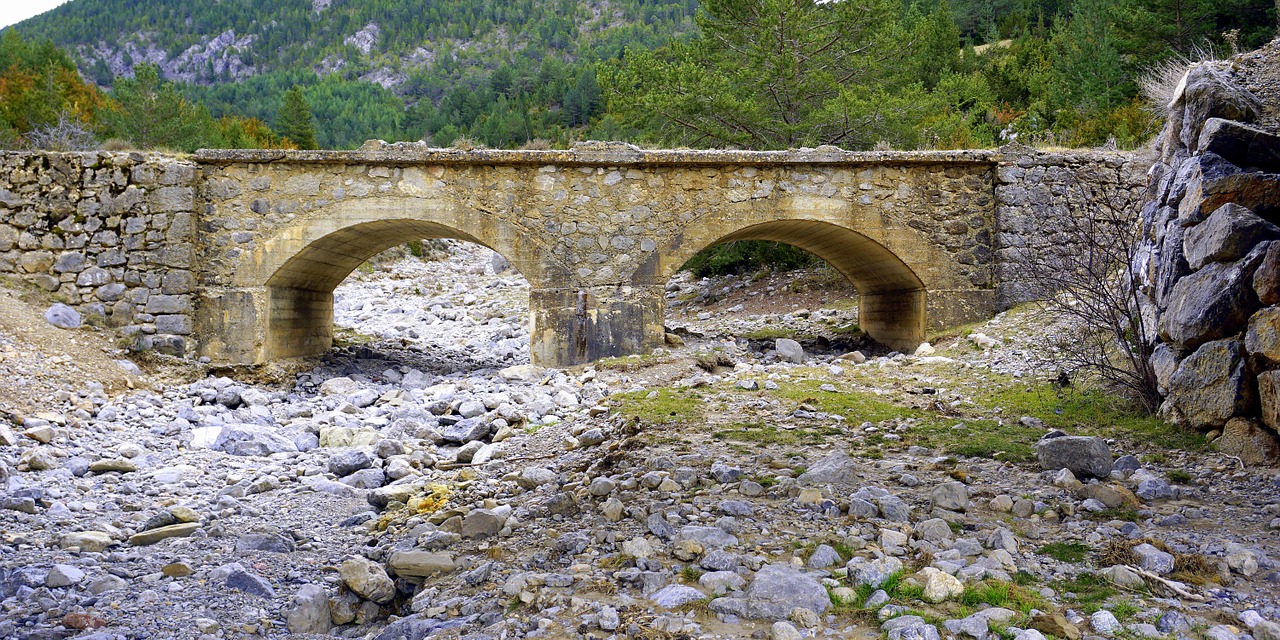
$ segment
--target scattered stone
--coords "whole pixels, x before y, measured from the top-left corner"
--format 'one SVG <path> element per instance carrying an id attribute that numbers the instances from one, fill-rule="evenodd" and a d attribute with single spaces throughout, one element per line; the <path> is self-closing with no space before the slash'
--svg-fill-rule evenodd
<path id="1" fill-rule="evenodd" d="M 81 314 L 75 309 L 63 303 L 55 303 L 45 312 L 44 316 L 47 322 L 56 327 L 64 329 L 76 329 L 80 327 L 82 321 Z"/>
<path id="2" fill-rule="evenodd" d="M 1067 468 L 1078 478 L 1106 478 L 1110 475 L 1112 460 L 1110 451 L 1106 444 L 1099 438 L 1087 436 L 1071 436 L 1061 435 L 1054 438 L 1052 434 L 1036 442 L 1037 458 L 1042 468 L 1051 471 Z"/>
<path id="3" fill-rule="evenodd" d="M 286 621 L 289 632 L 297 634 L 309 633 L 314 634 L 328 634 L 332 626 L 328 596 L 323 587 L 315 584 L 303 584 L 294 596 L 292 606 L 285 611 Z"/>
<path id="4" fill-rule="evenodd" d="M 950 599 L 957 598 L 964 593 L 964 586 L 957 578 L 934 567 L 926 567 L 916 574 L 917 579 L 923 583 L 924 590 L 922 596 L 925 602 L 934 603 L 939 603 Z"/>
<path id="5" fill-rule="evenodd" d="M 1166 575 L 1174 570 L 1175 559 L 1173 555 L 1160 550 L 1147 542 L 1133 547 L 1132 551 L 1137 556 L 1139 568 L 1161 575 Z"/>
<path id="6" fill-rule="evenodd" d="M 129 543 L 134 546 L 147 546 L 168 538 L 190 536 L 200 528 L 200 523 L 179 523 L 137 533 L 129 537 Z"/>
<path id="7" fill-rule="evenodd" d="M 380 604 L 385 604 L 391 601 L 395 594 L 395 587 L 393 582 L 382 567 L 362 557 L 353 557 L 343 562 L 339 570 L 339 576 L 352 591 L 364 598 Z"/>

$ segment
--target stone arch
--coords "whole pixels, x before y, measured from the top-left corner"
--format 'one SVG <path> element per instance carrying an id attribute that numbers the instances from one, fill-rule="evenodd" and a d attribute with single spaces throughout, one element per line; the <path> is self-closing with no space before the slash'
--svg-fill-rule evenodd
<path id="1" fill-rule="evenodd" d="M 261 291 L 266 319 L 258 323 L 261 331 L 259 361 L 321 354 L 332 346 L 334 289 L 365 260 L 386 249 L 412 240 L 444 238 L 474 242 L 502 254 L 536 289 L 563 270 L 545 258 L 548 254 L 536 240 L 504 221 L 448 203 L 390 199 L 331 208 L 267 237 L 237 277 Z"/>
<path id="2" fill-rule="evenodd" d="M 833 222 L 810 219 L 785 219 L 750 224 L 719 235 L 710 227 L 675 239 L 655 274 L 662 282 L 670 278 L 686 262 L 701 250 L 719 244 L 742 240 L 765 240 L 785 243 L 807 251 L 825 260 L 841 273 L 860 294 L 859 325 L 874 338 L 896 349 L 913 349 L 924 340 L 927 320 L 926 296 L 930 287 L 913 266 L 884 244 L 863 233 Z M 924 254 L 937 254 L 930 245 L 920 244 Z"/>

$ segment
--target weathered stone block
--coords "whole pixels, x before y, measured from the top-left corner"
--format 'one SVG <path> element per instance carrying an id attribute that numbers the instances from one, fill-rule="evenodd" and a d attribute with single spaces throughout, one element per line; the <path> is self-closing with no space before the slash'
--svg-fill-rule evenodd
<path id="1" fill-rule="evenodd" d="M 190 317 L 186 315 L 157 315 L 155 319 L 156 332 L 160 333 L 182 335 L 189 335 L 192 331 L 192 323 Z"/>
<path id="2" fill-rule="evenodd" d="M 1262 111 L 1262 102 L 1253 94 L 1232 82 L 1225 71 L 1211 64 L 1202 64 L 1190 68 L 1172 101 L 1171 115 L 1174 120 L 1171 129 L 1177 131 L 1180 142 L 1188 149 L 1194 149 L 1205 123 L 1212 117 L 1244 122 L 1254 121 Z"/>
<path id="3" fill-rule="evenodd" d="M 1262 130 L 1237 122 L 1220 118 L 1211 118 L 1204 123 L 1196 148 L 1200 152 L 1212 152 L 1241 167 L 1255 167 L 1267 172 L 1275 173 L 1280 172 L 1280 137 Z"/>
<path id="4" fill-rule="evenodd" d="M 1263 357 L 1273 361 L 1280 362 L 1280 307 L 1267 307 L 1251 316 L 1245 336 L 1245 347 L 1250 354 Z"/>
<path id="5" fill-rule="evenodd" d="M 1232 262 L 1243 257 L 1261 241 L 1280 238 L 1280 228 L 1264 220 L 1249 210 L 1234 203 L 1227 203 L 1218 208 L 1202 223 L 1187 230 L 1183 244 L 1186 258 L 1191 269 L 1196 270 L 1210 262 Z"/>
<path id="6" fill-rule="evenodd" d="M 1169 385 L 1178 365 L 1178 356 L 1168 344 L 1161 342 L 1154 349 L 1150 358 L 1150 363 L 1155 374 L 1158 390 L 1162 394 L 1167 394 Z"/>
<path id="7" fill-rule="evenodd" d="M 1202 429 L 1222 427 L 1232 416 L 1247 415 L 1251 407 L 1252 391 L 1245 377 L 1245 366 L 1240 342 L 1236 340 L 1219 340 L 1205 343 L 1180 363 L 1169 384 L 1169 395 L 1162 410 L 1171 419 Z"/>
<path id="8" fill-rule="evenodd" d="M 1255 292 L 1262 304 L 1271 305 L 1280 303 L 1280 243 L 1270 243 L 1263 254 L 1263 259 L 1254 274 L 1252 285 Z"/>
<path id="9" fill-rule="evenodd" d="M 147 313 L 154 314 L 185 314 L 191 312 L 191 305 L 189 296 L 181 295 L 151 295 L 147 300 L 145 309 Z"/>
<path id="10" fill-rule="evenodd" d="M 24 253 L 19 259 L 19 265 L 25 272 L 30 273 L 45 272 L 54 264 L 54 257 L 51 252 L 43 251 L 35 251 Z"/>
<path id="11" fill-rule="evenodd" d="M 1250 259 L 1234 263 L 1212 263 L 1178 281 L 1171 290 L 1168 306 L 1160 320 L 1159 331 L 1162 338 L 1182 348 L 1193 348 L 1205 342 L 1234 334 L 1243 329 L 1250 315 L 1259 305 L 1251 285 Z"/>
<path id="12" fill-rule="evenodd" d="M 1226 423 L 1221 437 L 1214 442 L 1215 446 L 1224 453 L 1238 457 L 1244 464 L 1253 466 L 1273 464 L 1280 460 L 1280 441 L 1274 433 L 1264 428 L 1255 420 L 1247 418 L 1233 418 Z M 1262 373 L 1258 379 L 1263 421 L 1274 430 L 1280 425 L 1280 371 Z"/>
<path id="13" fill-rule="evenodd" d="M 169 186 L 159 188 L 152 192 L 148 199 L 153 210 L 159 212 L 168 212 L 191 211 L 195 210 L 195 192 L 192 187 L 182 186 Z"/>

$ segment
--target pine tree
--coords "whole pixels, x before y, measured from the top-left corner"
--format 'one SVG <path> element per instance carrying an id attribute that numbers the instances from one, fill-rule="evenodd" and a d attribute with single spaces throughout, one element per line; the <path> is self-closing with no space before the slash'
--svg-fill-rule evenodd
<path id="1" fill-rule="evenodd" d="M 285 94 L 283 104 L 278 114 L 276 128 L 279 134 L 297 144 L 300 149 L 316 149 L 316 134 L 314 121 L 311 109 L 299 87 L 295 85 Z"/>
<path id="2" fill-rule="evenodd" d="M 216 124 L 203 105 L 189 103 L 179 94 L 173 85 L 161 78 L 159 68 L 152 63 L 136 66 L 134 78 L 116 80 L 113 93 L 119 104 L 118 109 L 106 113 L 105 123 L 112 134 L 130 141 L 139 148 L 146 149 L 166 148 L 190 152 L 198 148 L 215 144 Z"/>

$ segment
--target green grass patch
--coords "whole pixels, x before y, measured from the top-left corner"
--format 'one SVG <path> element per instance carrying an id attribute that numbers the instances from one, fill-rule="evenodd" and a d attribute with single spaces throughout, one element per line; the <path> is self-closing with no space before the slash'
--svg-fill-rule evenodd
<path id="1" fill-rule="evenodd" d="M 1040 547 L 1038 552 L 1062 562 L 1077 563 L 1083 562 L 1087 555 L 1091 550 L 1090 546 L 1076 542 L 1056 542 Z"/>
<path id="2" fill-rule="evenodd" d="M 1182 469 L 1175 469 L 1168 471 L 1167 475 L 1170 481 L 1181 484 L 1187 484 L 1192 482 L 1194 478 L 1192 474 Z"/>
<path id="3" fill-rule="evenodd" d="M 940 449 L 957 456 L 990 458 L 1018 463 L 1035 460 L 1034 444 L 1043 434 L 1043 430 L 1024 426 L 1015 421 L 969 420 L 962 421 L 964 427 L 956 430 L 955 425 L 962 422 L 954 418 L 940 417 L 934 420 L 925 421 L 913 427 L 908 433 L 911 444 Z"/>
<path id="4" fill-rule="evenodd" d="M 716 431 L 712 434 L 715 439 L 721 440 L 753 443 L 759 445 L 780 445 L 785 446 L 807 444 L 820 444 L 842 433 L 838 427 L 827 426 L 808 428 L 782 429 L 764 422 L 736 423 L 725 429 Z"/>
<path id="5" fill-rule="evenodd" d="M 1091 614 L 1100 609 L 1105 601 L 1117 593 L 1117 589 L 1104 578 L 1096 574 L 1085 572 L 1067 580 L 1056 581 L 1052 585 L 1062 596 L 1081 607 L 1086 613 Z"/>
<path id="6" fill-rule="evenodd" d="M 981 604 L 1010 609 L 1023 614 L 1029 613 L 1031 609 L 1047 610 L 1051 608 L 1041 595 L 1035 591 L 1011 582 L 995 580 L 987 580 L 967 586 L 960 599 L 961 604 L 968 607 L 976 607 Z"/>
<path id="7" fill-rule="evenodd" d="M 897 418 L 916 418 L 926 416 L 925 412 L 895 404 L 868 392 L 858 391 L 840 391 L 834 393 L 820 390 L 821 385 L 830 383 L 823 374 L 820 379 L 799 380 L 780 383 L 779 389 L 770 392 L 776 397 L 814 406 L 820 411 L 842 415 L 849 422 L 855 424 L 866 421 L 874 423 Z"/>
<path id="8" fill-rule="evenodd" d="M 686 424 L 702 420 L 704 403 L 700 396 L 688 390 L 668 388 L 660 388 L 650 391 L 637 391 L 618 394 L 611 396 L 609 401 L 615 412 L 619 415 L 653 425 L 678 424 Z"/>
<path id="9" fill-rule="evenodd" d="M 1064 389 L 1045 383 L 1029 388 L 1011 382 L 1006 385 L 990 385 L 988 393 L 975 395 L 975 401 L 983 405 L 1002 408 L 1008 422 L 1025 415 L 1038 418 L 1048 426 L 1073 433 L 1088 433 L 1162 447 L 1189 450 L 1202 450 L 1207 445 L 1204 437 L 1194 431 L 1177 427 L 1144 412 L 1136 405 L 1121 398 L 1109 395 L 1097 390 L 1070 388 Z"/>
<path id="10" fill-rule="evenodd" d="M 1117 507 L 1089 513 L 1088 517 L 1097 521 L 1104 521 L 1118 520 L 1130 522 L 1137 522 L 1139 519 L 1139 515 L 1136 510 L 1128 507 Z"/>

